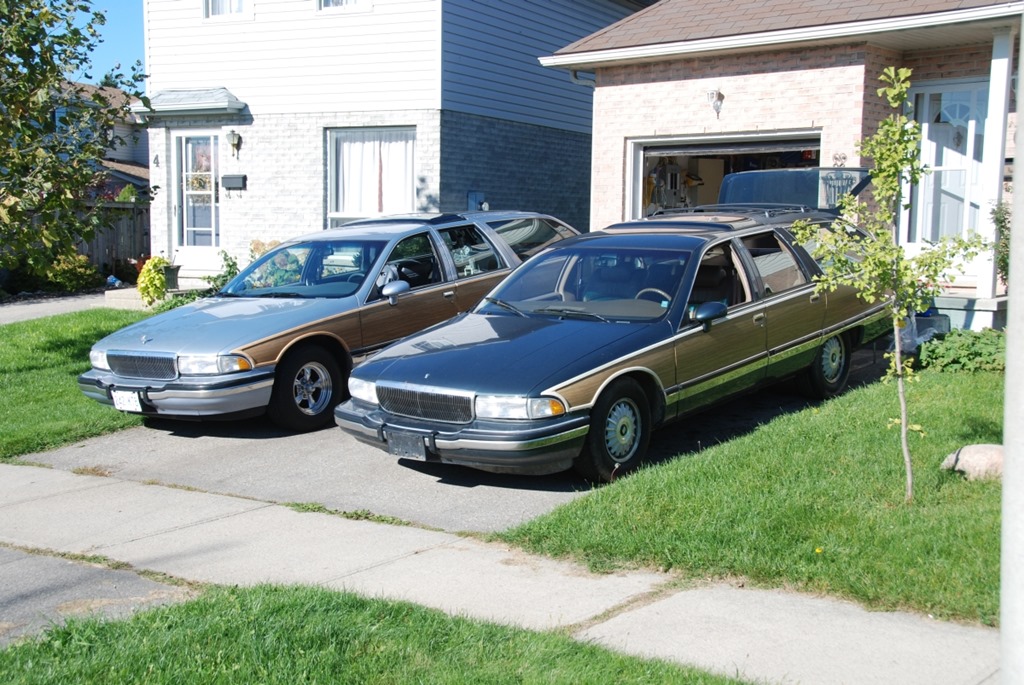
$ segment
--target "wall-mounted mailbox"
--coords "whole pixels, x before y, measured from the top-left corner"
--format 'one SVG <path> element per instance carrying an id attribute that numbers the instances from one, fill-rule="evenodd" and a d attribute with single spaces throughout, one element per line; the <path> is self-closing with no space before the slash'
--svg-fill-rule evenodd
<path id="1" fill-rule="evenodd" d="M 245 190 L 246 188 L 247 175 L 225 175 L 221 177 L 221 187 L 226 190 Z"/>

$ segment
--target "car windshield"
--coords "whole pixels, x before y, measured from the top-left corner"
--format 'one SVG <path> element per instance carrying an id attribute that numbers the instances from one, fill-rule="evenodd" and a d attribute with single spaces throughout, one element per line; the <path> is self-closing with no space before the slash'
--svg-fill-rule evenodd
<path id="1" fill-rule="evenodd" d="M 340 239 L 336 240 L 319 240 L 279 245 L 258 258 L 229 282 L 221 292 L 222 295 L 253 297 L 339 298 L 351 295 L 358 291 L 386 245 L 386 241 Z"/>
<path id="2" fill-rule="evenodd" d="M 651 249 L 601 248 L 591 244 L 557 249 L 536 256 L 515 271 L 478 306 L 477 313 L 583 319 L 599 322 L 648 322 L 664 317 L 678 294 L 684 270 L 692 254 L 687 251 Z"/>

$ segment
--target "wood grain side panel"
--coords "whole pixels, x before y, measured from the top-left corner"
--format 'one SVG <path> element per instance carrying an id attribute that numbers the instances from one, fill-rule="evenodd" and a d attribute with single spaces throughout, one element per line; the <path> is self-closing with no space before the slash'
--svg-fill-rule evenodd
<path id="1" fill-rule="evenodd" d="M 452 317 L 458 313 L 454 284 L 447 283 L 434 287 L 426 288 L 401 296 L 395 306 L 383 301 L 369 305 L 360 310 L 362 326 L 362 347 L 373 347 L 394 341 Z"/>
<path id="2" fill-rule="evenodd" d="M 324 334 L 333 337 L 350 350 L 361 345 L 359 311 L 349 311 L 337 316 L 309 323 L 265 338 L 240 348 L 236 352 L 247 355 L 253 360 L 256 366 L 263 366 L 277 362 L 285 349 L 295 341 L 316 335 Z"/>
<path id="3" fill-rule="evenodd" d="M 593 404 L 601 390 L 609 380 L 628 371 L 639 369 L 655 378 L 663 391 L 672 385 L 675 374 L 675 364 L 674 343 L 670 340 L 658 346 L 638 353 L 634 352 L 615 361 L 557 387 L 552 390 L 561 396 L 567 403 L 570 411 Z"/>

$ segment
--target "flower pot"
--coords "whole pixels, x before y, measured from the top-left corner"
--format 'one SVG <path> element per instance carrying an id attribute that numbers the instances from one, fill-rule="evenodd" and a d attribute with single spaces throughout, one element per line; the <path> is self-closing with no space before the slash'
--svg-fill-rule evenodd
<path id="1" fill-rule="evenodd" d="M 164 267 L 163 270 L 165 278 L 166 288 L 169 291 L 178 289 L 178 274 L 180 269 L 180 265 L 170 265 Z"/>

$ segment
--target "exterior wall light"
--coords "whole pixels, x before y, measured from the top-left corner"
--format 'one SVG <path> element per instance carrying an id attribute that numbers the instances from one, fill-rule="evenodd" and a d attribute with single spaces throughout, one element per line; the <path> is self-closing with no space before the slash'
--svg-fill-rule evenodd
<path id="1" fill-rule="evenodd" d="M 707 95 L 708 101 L 711 105 L 715 113 L 717 119 L 720 115 L 720 113 L 725 97 L 718 89 L 708 90 Z"/>
<path id="2" fill-rule="evenodd" d="M 232 155 L 237 158 L 238 152 L 242 143 L 242 136 L 233 129 L 226 135 L 226 139 L 232 149 Z"/>

